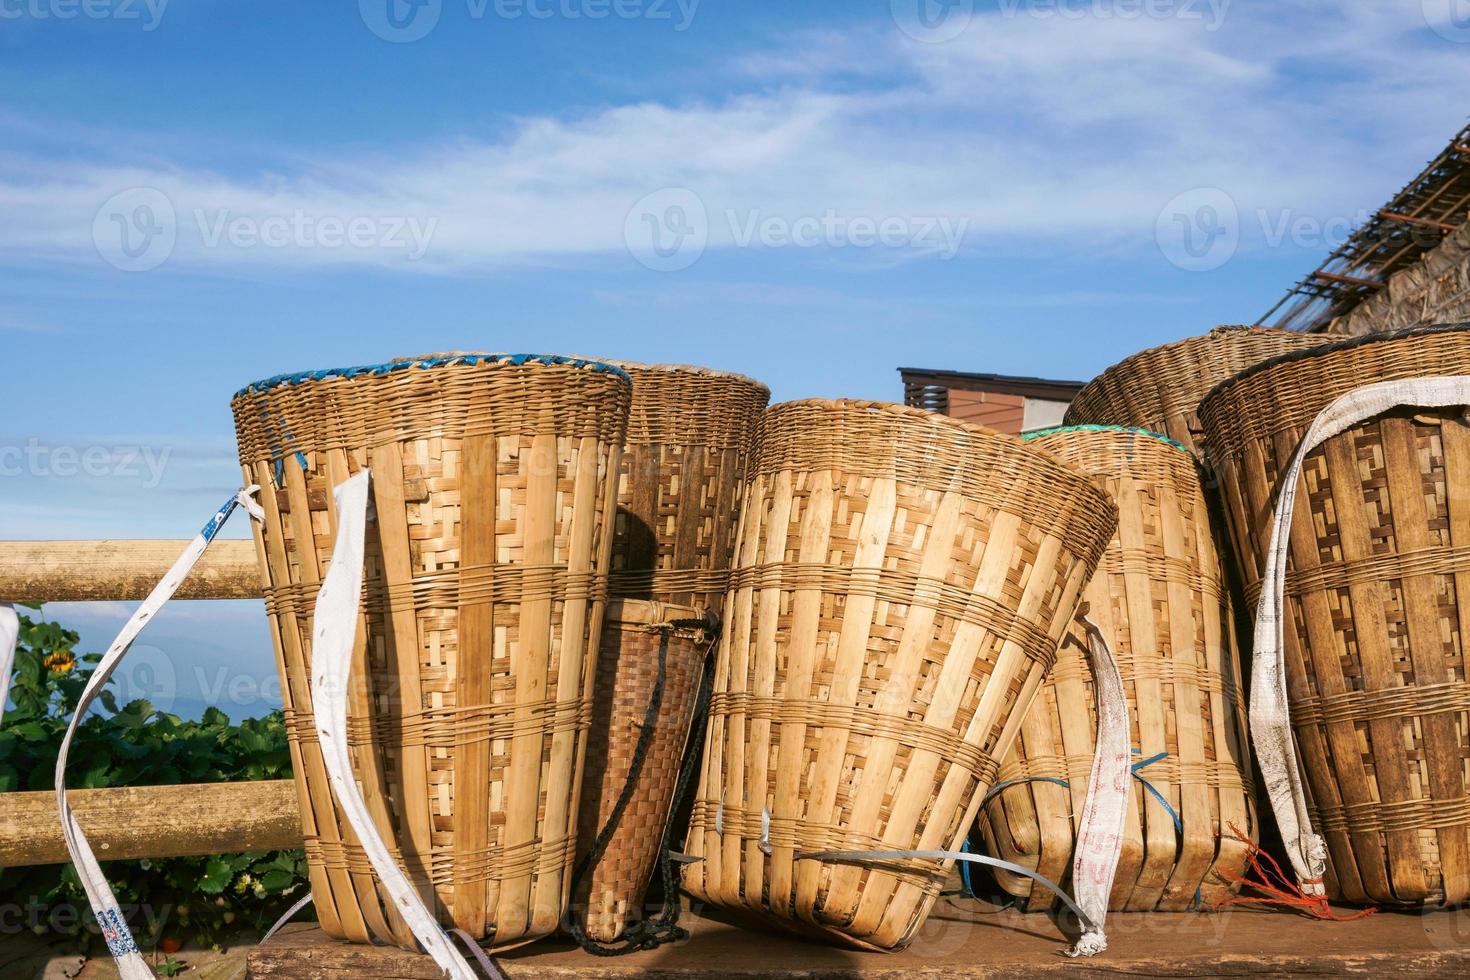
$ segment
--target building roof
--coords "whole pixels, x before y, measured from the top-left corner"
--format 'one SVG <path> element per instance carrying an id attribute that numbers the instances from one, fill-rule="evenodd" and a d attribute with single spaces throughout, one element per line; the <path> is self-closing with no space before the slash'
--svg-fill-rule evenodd
<path id="1" fill-rule="evenodd" d="M 1466 223 L 1470 200 L 1470 125 L 1465 126 L 1427 167 L 1259 320 L 1257 324 L 1307 331 L 1321 330 L 1386 285 L 1390 274 L 1416 263 L 1441 242 L 1445 234 Z"/>
<path id="2" fill-rule="evenodd" d="M 1027 376 L 1016 376 L 919 368 L 901 367 L 899 371 L 903 380 L 906 404 L 935 411 L 943 411 L 945 402 L 944 391 L 953 390 L 986 391 L 1069 403 L 1083 386 L 1085 382 L 1047 379 Z"/>

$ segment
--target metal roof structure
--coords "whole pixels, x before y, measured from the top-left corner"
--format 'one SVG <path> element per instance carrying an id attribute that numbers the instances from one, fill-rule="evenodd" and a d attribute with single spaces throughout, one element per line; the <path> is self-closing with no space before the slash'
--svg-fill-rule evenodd
<path id="1" fill-rule="evenodd" d="M 1259 320 L 1256 324 L 1310 332 L 1320 330 L 1384 287 L 1392 274 L 1416 263 L 1441 243 L 1445 235 L 1465 224 L 1470 206 L 1470 125 L 1465 126 L 1427 167 Z"/>

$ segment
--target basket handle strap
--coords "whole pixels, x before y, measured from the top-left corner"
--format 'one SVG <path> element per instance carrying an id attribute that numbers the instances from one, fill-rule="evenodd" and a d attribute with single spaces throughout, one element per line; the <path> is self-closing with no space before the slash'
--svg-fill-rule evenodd
<path id="1" fill-rule="evenodd" d="M 395 862 L 371 818 L 352 771 L 347 740 L 347 699 L 362 590 L 370 472 L 365 468 L 333 488 L 338 520 L 331 562 L 318 593 L 313 616 L 311 668 L 311 689 L 314 722 L 331 788 L 342 811 L 355 832 L 374 871 L 399 912 L 422 947 L 453 980 L 476 980 L 475 972 L 442 929 L 402 869 Z"/>
<path id="2" fill-rule="evenodd" d="M 1102 632 L 1084 613 L 1081 617 L 1087 635 L 1097 708 L 1096 746 L 1085 803 L 1079 825 L 1073 865 L 1073 885 L 1077 901 L 1093 925 L 1084 922 L 1084 933 L 1075 945 L 1066 951 L 1069 956 L 1091 956 L 1107 948 L 1104 926 L 1114 879 L 1121 854 L 1129 797 L 1131 766 L 1129 714 L 1121 673 Z"/>
<path id="3" fill-rule="evenodd" d="M 153 980 L 154 974 L 143 958 L 129 930 L 109 884 L 66 798 L 65 775 L 70 747 L 81 720 L 144 627 L 176 591 L 237 506 L 243 506 L 254 518 L 263 519 L 263 513 L 251 495 L 260 488 L 252 486 L 239 490 L 221 506 L 191 542 L 116 636 L 89 678 L 67 728 L 59 750 L 54 775 L 60 821 L 66 846 L 122 980 Z"/>
<path id="4" fill-rule="evenodd" d="M 1261 766 L 1265 787 L 1289 858 L 1303 893 L 1323 897 L 1327 854 L 1324 839 L 1314 832 L 1290 721 L 1287 680 L 1283 657 L 1284 587 L 1289 546 L 1289 534 L 1302 464 L 1306 456 L 1328 439 L 1387 411 L 1406 406 L 1443 408 L 1470 404 L 1470 375 L 1414 378 L 1370 384 L 1353 390 L 1334 400 L 1314 419 L 1278 483 L 1279 498 L 1273 516 L 1255 624 L 1249 718 L 1252 740 Z"/>
<path id="5" fill-rule="evenodd" d="M 18 615 L 14 606 L 8 603 L 0 603 L 0 718 L 3 718 L 14 667 L 14 661 L 18 643 L 19 623 Z"/>

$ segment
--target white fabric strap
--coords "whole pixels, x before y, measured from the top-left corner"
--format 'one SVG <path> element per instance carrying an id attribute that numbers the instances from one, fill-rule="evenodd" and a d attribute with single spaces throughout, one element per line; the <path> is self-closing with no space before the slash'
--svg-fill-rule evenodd
<path id="1" fill-rule="evenodd" d="M 237 491 L 215 514 L 192 541 L 120 631 L 89 678 L 62 741 L 55 768 L 54 783 L 64 840 L 109 950 L 116 963 L 120 980 L 153 980 L 154 973 L 143 959 L 122 915 L 114 895 L 91 848 L 68 803 L 65 786 L 65 772 L 71 743 L 83 716 L 115 670 L 142 629 L 175 592 L 237 506 L 244 506 L 252 515 L 263 519 L 263 513 L 250 496 L 259 488 L 254 486 Z"/>
<path id="2" fill-rule="evenodd" d="M 1279 498 L 1273 518 L 1255 625 L 1249 723 L 1264 782 L 1286 851 L 1303 893 L 1322 897 L 1327 855 L 1324 840 L 1313 830 L 1290 722 L 1287 680 L 1282 652 L 1284 641 L 1284 585 L 1289 547 L 1289 533 L 1302 464 L 1306 456 L 1327 440 L 1369 419 L 1401 406 L 1448 407 L 1470 404 L 1470 376 L 1420 377 L 1370 384 L 1346 393 L 1332 402 L 1313 421 L 1278 484 Z"/>
<path id="3" fill-rule="evenodd" d="M 313 617 L 311 686 L 314 720 L 329 781 L 342 811 L 355 831 L 372 866 L 400 914 L 426 952 L 454 980 L 475 980 L 476 974 L 435 919 L 403 871 L 396 864 L 370 816 L 353 774 L 347 740 L 347 698 L 362 586 L 370 471 L 365 469 L 334 488 L 338 525 L 331 563 L 319 591 Z"/>
<path id="4" fill-rule="evenodd" d="M 18 642 L 19 618 L 14 606 L 7 603 L 0 603 L 0 719 L 3 716 L 8 698 L 8 692 L 14 668 L 14 662 Z"/>
<path id="5" fill-rule="evenodd" d="M 1080 617 L 1086 629 L 1097 708 L 1097 738 L 1088 791 L 1079 823 L 1073 869 L 1073 887 L 1077 903 L 1085 913 L 1083 934 L 1075 945 L 1065 951 L 1067 956 L 1092 956 L 1108 947 L 1104 927 L 1112 886 L 1121 854 L 1129 795 L 1130 761 L 1129 713 L 1120 670 L 1099 628 L 1085 615 Z"/>

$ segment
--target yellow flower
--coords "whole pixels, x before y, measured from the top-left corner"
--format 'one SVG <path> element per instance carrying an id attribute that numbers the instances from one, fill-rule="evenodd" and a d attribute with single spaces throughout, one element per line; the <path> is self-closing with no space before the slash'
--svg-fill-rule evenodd
<path id="1" fill-rule="evenodd" d="M 69 650 L 60 650 L 47 655 L 43 660 L 43 666 L 57 674 L 64 674 L 72 670 L 77 665 L 73 653 Z"/>

